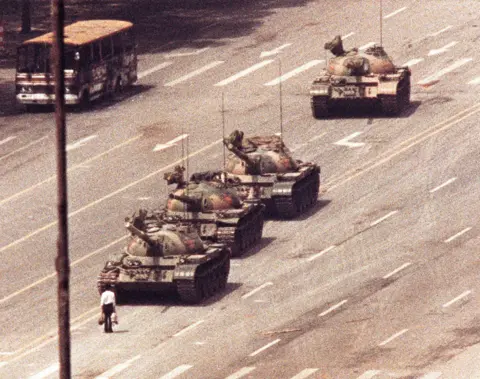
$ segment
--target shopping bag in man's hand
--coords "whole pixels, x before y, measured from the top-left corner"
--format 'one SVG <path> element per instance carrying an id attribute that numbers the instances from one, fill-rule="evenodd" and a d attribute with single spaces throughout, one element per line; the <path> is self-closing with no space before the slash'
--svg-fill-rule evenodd
<path id="1" fill-rule="evenodd" d="M 105 321 L 105 314 L 102 312 L 98 320 L 98 324 L 101 325 L 103 325 Z"/>
<path id="2" fill-rule="evenodd" d="M 118 316 L 116 312 L 114 312 L 111 317 L 112 321 L 114 324 L 118 324 Z"/>

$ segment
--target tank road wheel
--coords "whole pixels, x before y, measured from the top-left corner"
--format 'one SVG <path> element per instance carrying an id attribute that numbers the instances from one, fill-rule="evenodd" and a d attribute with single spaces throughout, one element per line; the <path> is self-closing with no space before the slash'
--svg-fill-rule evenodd
<path id="1" fill-rule="evenodd" d="M 324 96 L 314 96 L 311 100 L 311 105 L 312 113 L 313 117 L 317 119 L 324 118 L 328 117 L 329 112 L 328 105 L 328 98 Z"/>
<path id="2" fill-rule="evenodd" d="M 181 280 L 177 282 L 177 291 L 181 300 L 186 303 L 196 304 L 202 301 L 203 299 L 202 277 L 195 277 L 194 281 Z"/>
<path id="3" fill-rule="evenodd" d="M 229 272 L 230 268 L 230 261 L 228 260 L 226 260 L 221 267 L 220 273 L 219 288 L 221 290 L 225 289 L 228 279 Z"/>
<path id="4" fill-rule="evenodd" d="M 397 94 L 392 96 L 393 95 L 384 95 L 380 97 L 381 104 L 384 114 L 391 116 L 397 115 L 405 108 L 410 104 L 410 83 L 409 79 L 403 79 L 398 85 L 397 90 Z"/>

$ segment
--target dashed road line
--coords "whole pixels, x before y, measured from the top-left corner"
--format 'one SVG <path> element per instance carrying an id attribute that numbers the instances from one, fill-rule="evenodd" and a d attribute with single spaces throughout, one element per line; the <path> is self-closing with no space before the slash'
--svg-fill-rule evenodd
<path id="1" fill-rule="evenodd" d="M 341 37 L 342 39 L 343 40 L 344 40 L 354 35 L 355 33 L 356 32 L 351 32 Z"/>
<path id="2" fill-rule="evenodd" d="M 139 359 L 142 355 L 138 355 L 122 363 L 117 365 L 113 367 L 109 370 L 99 376 L 95 377 L 95 379 L 108 379 L 126 369 L 135 361 Z"/>
<path id="3" fill-rule="evenodd" d="M 382 222 L 392 216 L 398 212 L 398 210 L 395 210 L 390 212 L 384 216 L 374 221 L 370 224 L 370 227 L 374 226 Z"/>
<path id="4" fill-rule="evenodd" d="M 382 372 L 378 370 L 369 370 L 365 372 L 360 376 L 356 379 L 371 379 L 373 378 L 380 373 Z"/>
<path id="5" fill-rule="evenodd" d="M 413 264 L 411 262 L 407 262 L 384 276 L 383 275 L 383 279 L 387 279 L 401 271 Z"/>
<path id="6" fill-rule="evenodd" d="M 273 62 L 273 60 L 265 60 L 263 61 L 258 63 L 244 70 L 240 71 L 240 72 L 225 79 L 213 85 L 216 86 L 224 86 L 232 82 L 253 72 Z"/>
<path id="7" fill-rule="evenodd" d="M 277 85 L 281 82 L 283 82 L 294 76 L 298 75 L 298 74 L 311 68 L 325 61 L 323 60 L 313 60 L 301 66 L 300 66 L 293 70 L 283 75 L 264 84 L 266 86 L 270 86 Z"/>
<path id="8" fill-rule="evenodd" d="M 139 80 L 153 73 L 169 66 L 173 64 L 173 62 L 169 61 L 165 62 L 164 62 L 155 66 L 150 69 L 146 70 L 142 72 L 137 75 L 137 79 Z"/>
<path id="9" fill-rule="evenodd" d="M 31 142 L 26 145 L 11 152 L 7 154 L 0 157 L 0 161 L 9 157 L 12 155 L 22 151 L 43 140 L 49 137 L 50 136 L 44 136 L 40 138 Z"/>
<path id="10" fill-rule="evenodd" d="M 199 49 L 192 51 L 182 52 L 165 54 L 164 57 L 164 58 L 168 58 L 181 57 L 198 55 L 210 49 L 210 47 L 207 47 Z"/>
<path id="11" fill-rule="evenodd" d="M 361 46 L 362 47 L 357 48 L 360 50 L 366 50 L 366 49 L 375 45 L 375 42 L 370 42 L 366 44 Z"/>
<path id="12" fill-rule="evenodd" d="M 404 329 L 393 335 L 379 344 L 378 346 L 384 346 L 395 339 L 404 334 L 408 331 L 408 329 Z"/>
<path id="13" fill-rule="evenodd" d="M 253 295 L 261 290 L 266 287 L 273 285 L 273 283 L 271 282 L 266 282 L 253 290 L 242 296 L 243 299 L 245 299 Z"/>
<path id="14" fill-rule="evenodd" d="M 428 35 L 433 37 L 445 32 L 446 31 L 454 27 L 452 25 L 448 25 L 448 26 L 434 33 Z"/>
<path id="15" fill-rule="evenodd" d="M 172 336 L 176 337 L 180 336 L 184 334 L 192 329 L 193 329 L 204 322 L 204 320 L 199 320 L 193 324 L 181 330 Z"/>
<path id="16" fill-rule="evenodd" d="M 337 245 L 332 245 L 327 248 L 316 254 L 308 258 L 307 261 L 310 262 L 322 256 L 329 251 L 335 248 L 336 246 Z"/>
<path id="17" fill-rule="evenodd" d="M 454 181 L 458 178 L 454 177 L 450 179 L 449 179 L 445 182 L 434 188 L 429 191 L 431 193 L 433 193 L 450 184 L 454 182 Z"/>
<path id="18" fill-rule="evenodd" d="M 281 339 L 277 339 L 269 343 L 257 350 L 250 354 L 248 355 L 251 357 L 255 356 L 269 348 L 274 345 L 281 341 Z"/>
<path id="19" fill-rule="evenodd" d="M 245 376 L 256 369 L 256 367 L 243 367 L 243 368 L 239 370 L 231 375 L 230 375 L 225 379 L 239 379 Z"/>
<path id="20" fill-rule="evenodd" d="M 171 371 L 160 378 L 161 379 L 172 379 L 182 374 L 192 368 L 194 366 L 185 364 L 177 367 Z"/>
<path id="21" fill-rule="evenodd" d="M 459 42 L 456 41 L 454 41 L 442 47 L 437 49 L 433 49 L 429 51 L 428 56 L 431 56 L 441 54 L 447 52 L 449 48 L 453 47 L 454 46 Z"/>
<path id="22" fill-rule="evenodd" d="M 291 45 L 291 43 L 287 43 L 285 44 L 280 46 L 269 51 L 264 51 L 260 54 L 260 58 L 263 58 L 269 56 L 275 55 L 285 48 Z"/>
<path id="23" fill-rule="evenodd" d="M 74 142 L 70 144 L 67 144 L 65 149 L 66 151 L 70 151 L 81 147 L 87 142 L 98 137 L 97 135 L 91 135 Z"/>
<path id="24" fill-rule="evenodd" d="M 454 235 L 450 237 L 443 242 L 448 243 L 459 237 L 472 229 L 472 227 L 468 227 L 466 228 Z"/>
<path id="25" fill-rule="evenodd" d="M 60 364 L 56 363 L 52 365 L 38 373 L 28 378 L 31 379 L 41 379 L 45 378 L 59 370 L 59 365 Z"/>
<path id="26" fill-rule="evenodd" d="M 468 84 L 472 85 L 476 85 L 480 84 L 480 77 L 478 77 L 468 82 Z"/>
<path id="27" fill-rule="evenodd" d="M 403 64 L 403 66 L 407 66 L 410 67 L 419 63 L 425 60 L 423 59 L 425 58 L 416 58 L 412 59 Z"/>
<path id="28" fill-rule="evenodd" d="M 464 292 L 450 301 L 442 305 L 444 306 L 441 307 L 446 308 L 458 301 L 464 298 L 472 293 L 472 291 L 470 290 L 468 290 Z"/>
<path id="29" fill-rule="evenodd" d="M 417 84 L 426 86 L 431 85 L 432 85 L 438 82 L 442 76 L 472 61 L 474 59 L 472 58 L 465 58 L 460 60 L 459 60 L 447 67 L 430 76 L 427 77 L 417 82 Z"/>
<path id="30" fill-rule="evenodd" d="M 382 18 L 386 19 L 390 18 L 406 10 L 407 8 L 408 7 L 403 7 L 399 9 L 389 14 L 388 14 Z"/>
<path id="31" fill-rule="evenodd" d="M 442 375 L 442 373 L 440 372 L 433 372 L 423 375 L 417 379 L 437 379 L 441 377 Z"/>
<path id="32" fill-rule="evenodd" d="M 165 84 L 165 86 L 170 87 L 183 82 L 194 77 L 199 75 L 224 63 L 224 61 L 215 61 L 211 63 L 202 67 L 179 78 L 169 82 Z"/>
<path id="33" fill-rule="evenodd" d="M 153 149 L 154 152 L 160 151 L 165 149 L 170 148 L 176 145 L 176 143 L 188 137 L 190 135 L 186 134 L 183 134 L 163 144 L 157 144 Z"/>
<path id="34" fill-rule="evenodd" d="M 16 136 L 10 136 L 0 141 L 0 145 L 6 144 L 7 143 L 17 138 Z"/>
<path id="35" fill-rule="evenodd" d="M 291 379 L 303 379 L 307 378 L 312 375 L 320 369 L 316 368 L 308 368 L 303 370 L 296 375 L 290 378 Z"/>
<path id="36" fill-rule="evenodd" d="M 334 305 L 329 308 L 323 312 L 318 315 L 318 316 L 322 317 L 328 314 L 337 309 L 347 302 L 348 300 L 349 299 L 345 299 Z"/>

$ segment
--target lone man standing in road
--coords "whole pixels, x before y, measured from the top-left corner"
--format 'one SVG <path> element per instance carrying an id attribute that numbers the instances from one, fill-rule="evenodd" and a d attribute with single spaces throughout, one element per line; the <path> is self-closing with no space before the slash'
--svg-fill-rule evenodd
<path id="1" fill-rule="evenodd" d="M 115 311 L 115 307 L 116 303 L 115 298 L 115 294 L 112 290 L 112 285 L 107 285 L 104 291 L 101 296 L 100 304 L 101 306 L 101 310 L 104 315 L 104 333 L 113 333 L 112 324 L 112 320 L 111 316 Z"/>

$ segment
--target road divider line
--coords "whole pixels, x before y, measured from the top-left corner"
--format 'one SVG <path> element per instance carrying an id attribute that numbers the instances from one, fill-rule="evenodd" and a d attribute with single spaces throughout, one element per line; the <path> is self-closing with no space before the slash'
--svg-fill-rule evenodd
<path id="1" fill-rule="evenodd" d="M 468 82 L 468 84 L 472 85 L 476 85 L 480 84 L 480 77 L 478 77 Z"/>
<path id="2" fill-rule="evenodd" d="M 303 370 L 296 375 L 289 379 L 303 379 L 307 378 L 319 370 L 318 368 L 307 368 Z"/>
<path id="3" fill-rule="evenodd" d="M 47 138 L 48 138 L 48 136 L 44 136 L 40 138 L 31 142 L 26 145 L 15 150 L 7 154 L 0 157 L 0 161 L 7 158 L 12 155 L 22 151 L 43 140 Z"/>
<path id="4" fill-rule="evenodd" d="M 446 67 L 447 68 L 442 69 L 436 73 L 429 76 L 417 82 L 417 84 L 426 86 L 434 84 L 439 81 L 440 78 L 450 72 L 468 63 L 474 59 L 472 58 L 464 58 L 462 59 L 457 61 L 451 65 Z"/>
<path id="5" fill-rule="evenodd" d="M 323 60 L 313 60 L 301 66 L 300 66 L 293 70 L 284 74 L 283 75 L 264 84 L 266 86 L 270 86 L 277 85 L 281 82 L 283 82 L 298 74 L 311 68 L 325 61 Z"/>
<path id="6" fill-rule="evenodd" d="M 447 52 L 451 47 L 455 46 L 458 42 L 457 41 L 453 41 L 448 44 L 442 47 L 437 49 L 433 49 L 429 51 L 428 56 L 431 56 L 441 54 Z"/>
<path id="7" fill-rule="evenodd" d="M 86 137 L 69 144 L 67 144 L 65 149 L 67 152 L 78 148 L 81 147 L 87 142 L 98 137 L 97 135 L 91 135 Z"/>
<path id="8" fill-rule="evenodd" d="M 160 379 L 172 379 L 182 374 L 192 368 L 194 366 L 185 364 L 177 367 L 173 370 L 161 377 Z"/>
<path id="9" fill-rule="evenodd" d="M 123 371 L 129 367 L 130 365 L 141 357 L 141 355 L 137 355 L 123 363 L 117 365 L 113 367 L 109 370 L 99 376 L 95 377 L 95 379 L 106 379 L 110 378 L 116 374 L 117 374 Z"/>
<path id="10" fill-rule="evenodd" d="M 436 187 L 429 191 L 431 193 L 433 193 L 446 186 L 454 182 L 457 178 L 455 177 L 453 177 L 442 184 Z"/>
<path id="11" fill-rule="evenodd" d="M 273 62 L 273 60 L 265 60 L 263 61 L 258 63 L 248 68 L 217 83 L 213 85 L 215 86 L 223 86 L 228 84 L 255 71 Z"/>
<path id="12" fill-rule="evenodd" d="M 407 8 L 408 7 L 403 7 L 399 9 L 389 14 L 388 14 L 382 18 L 386 19 L 390 18 L 406 10 Z"/>
<path id="13" fill-rule="evenodd" d="M 419 63 L 425 60 L 423 59 L 425 58 L 414 58 L 416 59 L 412 59 L 403 64 L 403 66 L 407 66 L 410 67 Z"/>
<path id="14" fill-rule="evenodd" d="M 194 77 L 199 75 L 224 63 L 224 61 L 214 61 L 194 71 L 179 78 L 169 82 L 165 84 L 165 86 L 170 87 L 183 82 Z"/>
<path id="15" fill-rule="evenodd" d="M 331 246 L 312 256 L 307 259 L 308 262 L 312 261 L 320 257 L 329 251 L 335 248 L 337 246 L 335 245 L 331 245 Z"/>
<path id="16" fill-rule="evenodd" d="M 196 322 L 181 330 L 172 336 L 176 337 L 180 336 L 193 329 L 204 322 L 204 320 L 200 320 Z"/>
<path id="17" fill-rule="evenodd" d="M 374 226 L 382 222 L 392 216 L 398 212 L 398 210 L 395 210 L 390 212 L 384 216 L 374 221 L 370 224 L 370 227 Z"/>
<path id="18" fill-rule="evenodd" d="M 442 373 L 440 372 L 433 372 L 426 374 L 418 378 L 419 379 L 437 379 L 442 376 Z"/>
<path id="19" fill-rule="evenodd" d="M 387 279 L 401 271 L 413 264 L 411 262 L 407 262 L 384 276 L 383 275 L 383 279 Z"/>
<path id="20" fill-rule="evenodd" d="M 360 376 L 356 379 L 372 379 L 382 371 L 376 370 L 369 370 L 365 372 Z"/>
<path id="21" fill-rule="evenodd" d="M 448 243 L 459 237 L 472 229 L 472 227 L 468 227 L 466 228 L 454 235 L 450 237 L 443 242 Z"/>
<path id="22" fill-rule="evenodd" d="M 464 298 L 472 293 L 472 291 L 470 290 L 468 290 L 464 292 L 450 301 L 442 305 L 444 306 L 441 307 L 446 308 L 458 301 Z"/>
<path id="23" fill-rule="evenodd" d="M 434 37 L 452 28 L 453 27 L 452 25 L 448 25 L 448 26 L 434 33 L 428 35 Z"/>
<path id="24" fill-rule="evenodd" d="M 266 282 L 253 290 L 242 296 L 242 299 L 245 299 L 253 295 L 261 290 L 266 287 L 273 285 L 273 283 L 271 282 Z"/>
<path id="25" fill-rule="evenodd" d="M 71 172 L 79 168 L 83 168 L 86 164 L 90 163 L 112 152 L 113 151 L 123 147 L 126 145 L 131 143 L 140 138 L 143 135 L 137 135 L 101 153 L 82 162 L 67 169 L 67 172 Z M 11 196 L 0 201 L 0 206 L 24 194 L 25 194 L 42 185 L 57 179 L 57 175 L 53 175 L 48 178 L 29 187 Z"/>
<path id="26" fill-rule="evenodd" d="M 378 346 L 384 346 L 395 339 L 404 334 L 408 331 L 408 329 L 404 329 L 393 335 L 384 341 L 379 344 Z"/>
<path id="27" fill-rule="evenodd" d="M 165 61 L 167 62 L 164 62 L 142 72 L 137 75 L 137 79 L 139 80 L 157 71 L 167 67 L 173 64 L 173 62 L 169 61 Z"/>
<path id="28" fill-rule="evenodd" d="M 188 137 L 189 135 L 187 134 L 183 134 L 163 144 L 157 144 L 153 149 L 154 152 L 162 150 L 176 146 L 176 143 Z"/>
<path id="29" fill-rule="evenodd" d="M 10 136 L 0 141 L 0 145 L 2 145 L 11 141 L 17 138 L 16 136 Z"/>
<path id="30" fill-rule="evenodd" d="M 281 339 L 277 339 L 269 343 L 257 350 L 250 354 L 248 355 L 251 357 L 255 356 L 269 348 L 274 345 L 281 341 Z"/>
<path id="31" fill-rule="evenodd" d="M 69 218 L 81 213 L 90 208 L 116 195 L 153 177 L 166 170 L 184 162 L 186 158 L 182 158 L 157 170 L 135 181 L 134 181 L 123 187 L 78 209 L 68 214 Z M 57 220 L 46 225 L 11 243 L 0 248 L 0 253 L 27 240 L 45 230 L 57 225 Z M 220 143 L 223 139 L 219 139 L 187 156 L 186 159 L 191 158 L 207 150 Z"/>
<path id="32" fill-rule="evenodd" d="M 59 370 L 59 364 L 57 363 L 55 363 L 37 374 L 34 375 L 29 377 L 29 379 L 41 379 L 45 378 Z"/>
<path id="33" fill-rule="evenodd" d="M 225 379 L 239 379 L 243 377 L 256 369 L 257 368 L 253 367 L 249 366 L 251 367 L 244 367 L 231 375 L 230 375 Z"/>
<path id="34" fill-rule="evenodd" d="M 345 299 L 334 305 L 329 308 L 323 312 L 318 315 L 321 317 L 322 317 L 333 311 L 337 309 L 347 302 L 348 300 L 349 299 Z"/>

